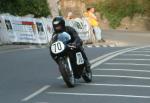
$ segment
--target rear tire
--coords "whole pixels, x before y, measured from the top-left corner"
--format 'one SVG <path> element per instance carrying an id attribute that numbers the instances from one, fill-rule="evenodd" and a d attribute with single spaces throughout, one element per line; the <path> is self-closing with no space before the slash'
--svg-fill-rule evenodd
<path id="1" fill-rule="evenodd" d="M 66 59 L 62 59 L 64 60 L 60 60 L 59 63 L 59 69 L 63 78 L 63 79 L 65 82 L 67 86 L 67 87 L 71 88 L 75 86 L 75 79 L 73 73 L 73 71 L 70 71 L 68 64 Z"/>

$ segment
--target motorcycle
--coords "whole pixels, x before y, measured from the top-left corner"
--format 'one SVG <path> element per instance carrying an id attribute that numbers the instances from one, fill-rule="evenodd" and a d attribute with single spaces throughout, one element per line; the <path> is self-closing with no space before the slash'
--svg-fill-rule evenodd
<path id="1" fill-rule="evenodd" d="M 50 45 L 50 51 L 51 55 L 58 65 L 59 66 L 59 70 L 65 83 L 66 83 L 67 87 L 74 87 L 75 85 L 75 81 L 76 79 L 80 79 L 81 77 L 88 83 L 92 81 L 92 73 L 91 69 L 86 66 L 84 59 L 80 50 L 78 50 L 75 46 L 71 45 L 70 45 L 69 41 L 71 40 L 71 36 L 68 33 L 64 32 L 62 33 L 61 33 L 53 35 Z"/>

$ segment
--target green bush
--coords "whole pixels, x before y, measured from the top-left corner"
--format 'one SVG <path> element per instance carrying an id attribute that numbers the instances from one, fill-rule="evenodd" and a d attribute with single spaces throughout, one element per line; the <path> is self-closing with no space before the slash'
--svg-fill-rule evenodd
<path id="1" fill-rule="evenodd" d="M 36 18 L 37 17 L 46 16 L 50 15 L 50 12 L 48 7 L 47 0 L 0 0 L 0 13 L 9 13 L 13 15 L 17 15 L 21 16 L 29 14 L 34 14 Z"/>
<path id="2" fill-rule="evenodd" d="M 143 2 L 142 2 L 144 7 L 144 11 L 145 15 L 148 15 L 146 16 L 150 17 L 150 0 L 143 0 Z"/>
<path id="3" fill-rule="evenodd" d="M 137 0 L 103 0 L 105 1 L 100 1 L 95 4 L 94 5 L 97 11 L 101 13 L 100 14 L 108 19 L 110 23 L 110 26 L 113 28 L 115 28 L 119 26 L 121 21 L 123 18 L 128 16 L 132 18 L 135 14 L 139 13 L 140 14 L 144 14 L 144 6 L 143 4 L 145 3 L 142 3 Z M 148 1 L 150 0 L 146 0 Z"/>

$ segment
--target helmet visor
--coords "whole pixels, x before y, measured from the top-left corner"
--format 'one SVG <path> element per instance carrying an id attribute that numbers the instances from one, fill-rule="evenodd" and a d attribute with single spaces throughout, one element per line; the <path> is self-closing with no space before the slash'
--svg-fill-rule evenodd
<path id="1" fill-rule="evenodd" d="M 55 25 L 55 30 L 59 31 L 62 30 L 62 26 L 61 25 L 57 25 L 56 27 Z"/>

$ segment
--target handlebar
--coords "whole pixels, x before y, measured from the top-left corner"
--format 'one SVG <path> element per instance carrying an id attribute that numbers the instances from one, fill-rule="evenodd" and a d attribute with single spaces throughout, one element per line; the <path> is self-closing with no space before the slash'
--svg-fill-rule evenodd
<path id="1" fill-rule="evenodd" d="M 68 46 L 72 51 L 72 49 L 76 49 L 76 46 L 75 46 L 68 44 Z"/>

